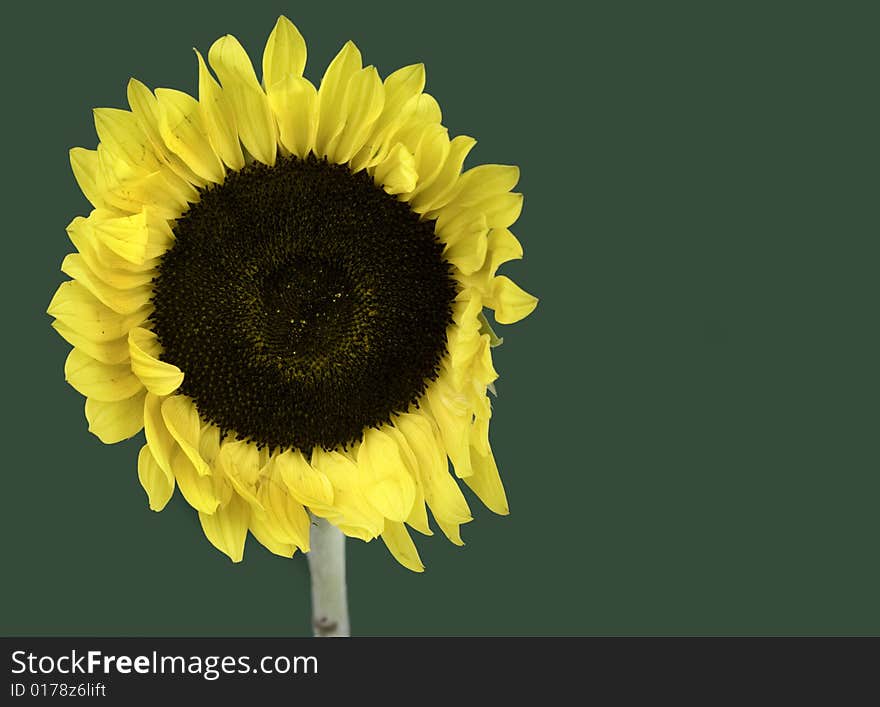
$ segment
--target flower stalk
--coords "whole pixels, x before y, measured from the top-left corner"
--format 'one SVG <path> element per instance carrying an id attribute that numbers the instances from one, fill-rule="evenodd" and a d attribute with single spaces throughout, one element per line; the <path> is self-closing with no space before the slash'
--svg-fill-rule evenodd
<path id="1" fill-rule="evenodd" d="M 324 519 L 313 517 L 310 538 L 310 550 L 307 554 L 311 576 L 312 620 L 314 637 L 350 637 L 350 624 L 348 610 L 345 564 L 345 537 L 341 531 Z"/>

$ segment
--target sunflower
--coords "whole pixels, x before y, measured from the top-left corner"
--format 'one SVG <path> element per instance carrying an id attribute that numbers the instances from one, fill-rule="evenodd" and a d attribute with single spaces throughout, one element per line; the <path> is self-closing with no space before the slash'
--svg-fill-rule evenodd
<path id="1" fill-rule="evenodd" d="M 493 309 L 495 322 L 508 325 L 530 314 L 538 301 L 496 270 L 503 262 L 522 257 L 521 245 L 509 229 L 521 212 L 522 195 L 512 192 L 520 174 L 514 166 L 484 165 L 461 171 L 475 140 L 464 135 L 450 139 L 435 98 L 424 92 L 424 66 L 407 66 L 382 79 L 349 41 L 329 65 L 318 88 L 303 77 L 307 46 L 295 25 L 281 16 L 269 36 L 262 58 L 262 83 L 241 44 L 230 34 L 215 41 L 205 61 L 197 51 L 199 97 L 130 80 L 127 93 L 130 110 L 95 109 L 98 149 L 71 149 L 72 172 L 93 210 L 66 228 L 76 252 L 66 256 L 60 269 L 71 279 L 60 285 L 48 309 L 57 332 L 73 346 L 65 365 L 65 380 L 83 395 L 89 430 L 107 445 L 146 432 L 136 468 L 151 509 L 161 511 L 177 488 L 196 511 L 208 541 L 236 562 L 241 560 L 248 531 L 272 553 L 287 557 L 310 548 L 310 514 L 365 542 L 380 536 L 399 563 L 416 572 L 424 569 L 408 528 L 430 536 L 427 508 L 448 540 L 461 545 L 460 526 L 472 518 L 459 478 L 496 514 L 509 509 L 489 441 L 495 336 L 482 310 Z"/>

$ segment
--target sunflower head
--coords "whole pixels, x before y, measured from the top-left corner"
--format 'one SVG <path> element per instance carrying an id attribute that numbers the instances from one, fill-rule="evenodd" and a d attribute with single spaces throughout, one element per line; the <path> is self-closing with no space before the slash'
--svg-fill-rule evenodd
<path id="1" fill-rule="evenodd" d="M 146 431 L 137 471 L 153 511 L 164 508 L 176 488 L 197 511 L 207 539 L 234 561 L 241 560 L 248 531 L 271 552 L 287 557 L 309 549 L 310 512 L 362 541 L 381 537 L 396 559 L 415 572 L 424 569 L 407 526 L 430 536 L 428 509 L 442 532 L 456 545 L 471 513 L 457 480 L 464 481 L 491 510 L 505 515 L 508 505 L 489 442 L 495 335 L 482 312 L 489 307 L 497 323 L 510 324 L 530 314 L 538 301 L 496 270 L 523 251 L 510 229 L 522 207 L 517 167 L 489 164 L 461 170 L 475 139 L 449 136 L 436 101 L 425 90 L 424 66 L 407 66 L 382 79 L 349 41 L 331 62 L 317 88 L 303 77 L 307 46 L 296 27 L 282 16 L 271 32 L 262 57 L 262 82 L 239 41 L 227 34 L 210 47 L 207 64 L 198 52 L 198 98 L 169 88 L 152 91 L 133 78 L 128 85 L 129 110 L 95 109 L 98 149 L 73 148 L 70 154 L 75 179 L 94 208 L 87 217 L 75 217 L 66 230 L 76 250 L 61 263 L 66 276 L 47 309 L 59 334 L 73 346 L 65 365 L 66 380 L 84 396 L 89 430 L 108 445 Z"/>

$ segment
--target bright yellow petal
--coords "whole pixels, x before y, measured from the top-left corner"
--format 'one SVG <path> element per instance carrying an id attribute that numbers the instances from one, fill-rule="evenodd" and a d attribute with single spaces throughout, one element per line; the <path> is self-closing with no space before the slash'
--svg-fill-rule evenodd
<path id="1" fill-rule="evenodd" d="M 95 359 L 103 363 L 114 365 L 128 362 L 129 356 L 127 337 L 123 337 L 107 341 L 95 341 L 77 329 L 64 323 L 60 320 L 54 320 L 51 325 L 68 343 Z"/>
<path id="2" fill-rule="evenodd" d="M 129 273 L 144 277 L 152 277 L 154 268 L 158 265 L 158 259 L 175 241 L 168 222 L 146 210 L 130 216 L 118 216 L 117 212 L 100 209 L 94 209 L 88 218 L 75 217 L 67 227 L 67 233 L 71 241 L 84 258 L 91 271 L 98 273 L 110 284 Z M 128 281 L 127 285 L 133 287 L 143 283 L 136 279 Z"/>
<path id="3" fill-rule="evenodd" d="M 343 104 L 346 88 L 351 77 L 362 68 L 361 55 L 354 42 L 348 41 L 329 65 L 323 76 L 318 92 L 318 125 L 315 142 L 315 153 L 319 156 L 327 156 L 331 141 L 343 130 L 345 117 L 343 111 Z"/>
<path id="4" fill-rule="evenodd" d="M 368 541 L 380 535 L 384 527 L 385 517 L 368 502 L 359 489 L 363 482 L 361 470 L 351 459 L 337 452 L 329 452 L 316 448 L 313 452 L 311 462 L 312 467 L 326 475 L 333 485 L 334 495 L 332 506 L 311 505 L 310 509 L 314 514 L 329 520 L 347 535 Z"/>
<path id="5" fill-rule="evenodd" d="M 166 427 L 161 410 L 163 399 L 148 392 L 145 398 L 144 409 L 144 427 L 146 440 L 154 459 L 166 475 L 168 484 L 173 485 L 174 477 L 171 461 L 176 445 L 175 441 Z"/>
<path id="6" fill-rule="evenodd" d="M 448 152 L 441 168 L 431 183 L 420 190 L 409 202 L 410 207 L 417 213 L 425 213 L 444 207 L 455 193 L 457 184 L 465 158 L 476 144 L 476 140 L 467 136 L 457 136 L 450 142 Z"/>
<path id="7" fill-rule="evenodd" d="M 265 510 L 266 520 L 273 536 L 281 543 L 297 545 L 304 552 L 309 552 L 309 542 L 310 520 L 303 506 L 294 499 L 289 492 L 278 467 L 274 466 L 270 468 L 266 477 L 261 480 L 259 492 L 259 498 L 261 505 Z"/>
<path id="8" fill-rule="evenodd" d="M 161 162 L 183 181 L 192 186 L 204 186 L 205 181 L 196 175 L 177 155 L 170 151 L 161 136 L 159 127 L 160 119 L 160 112 L 158 102 L 152 91 L 141 82 L 132 78 L 127 85 L 127 96 L 132 112 L 136 117 L 139 126 L 148 137 L 154 152 Z M 191 195 L 193 201 L 197 200 L 197 194 L 193 191 Z"/>
<path id="9" fill-rule="evenodd" d="M 129 438 L 136 434 L 143 428 L 144 402 L 146 391 L 143 391 L 125 400 L 109 402 L 88 398 L 85 404 L 85 412 L 89 425 L 88 429 L 105 444 L 113 444 Z"/>
<path id="10" fill-rule="evenodd" d="M 416 186 L 418 179 L 418 173 L 416 169 L 414 155 L 402 144 L 398 143 L 375 168 L 373 176 L 376 183 L 382 185 L 385 191 L 390 194 L 402 194 L 412 191 Z"/>
<path id="11" fill-rule="evenodd" d="M 244 167 L 245 161 L 241 148 L 233 109 L 216 80 L 211 76 L 201 54 L 196 50 L 199 69 L 199 100 L 209 141 L 217 155 L 233 170 L 238 170 Z"/>
<path id="12" fill-rule="evenodd" d="M 281 557 L 292 558 L 298 548 L 293 544 L 284 543 L 276 539 L 272 532 L 269 522 L 265 514 L 257 514 L 252 511 L 250 517 L 249 526 L 249 530 L 256 540 L 272 553 Z"/>
<path id="13" fill-rule="evenodd" d="M 451 383 L 441 375 L 428 389 L 423 400 L 439 431 L 443 446 L 453 465 L 456 475 L 460 478 L 468 476 L 472 473 L 468 443 L 468 438 L 471 416 L 467 406 L 467 399 L 452 387 Z"/>
<path id="14" fill-rule="evenodd" d="M 347 84 L 341 110 L 345 121 L 345 126 L 335 139 L 328 144 L 328 159 L 336 163 L 347 163 L 363 146 L 370 134 L 374 124 L 381 113 L 384 102 L 384 87 L 375 67 L 368 67 L 353 74 Z"/>
<path id="15" fill-rule="evenodd" d="M 427 536 L 434 535 L 429 525 L 425 500 L 425 495 L 419 470 L 419 460 L 411 448 L 406 437 L 396 425 L 385 425 L 382 429 L 396 440 L 406 467 L 415 485 L 415 496 L 410 513 L 405 522 L 419 532 Z"/>
<path id="16" fill-rule="evenodd" d="M 465 544 L 461 537 L 460 527 L 463 523 L 447 521 L 436 519 L 439 527 L 450 542 L 458 546 L 462 546 Z"/>
<path id="17" fill-rule="evenodd" d="M 230 481 L 236 492 L 249 503 L 261 508 L 261 503 L 257 495 L 257 481 L 259 477 L 261 467 L 260 452 L 253 443 L 237 440 L 228 439 L 221 442 L 218 454 L 214 461 L 214 468 Z"/>
<path id="18" fill-rule="evenodd" d="M 528 316 L 537 307 L 538 299 L 523 290 L 506 276 L 497 276 L 493 281 L 491 293 L 485 304 L 495 310 L 495 320 L 502 324 L 512 324 Z"/>
<path id="19" fill-rule="evenodd" d="M 197 409 L 190 399 L 181 395 L 175 395 L 164 399 L 161 410 L 163 420 L 168 431 L 188 458 L 199 475 L 205 475 L 210 473 L 210 469 L 199 453 L 200 427 L 200 420 Z"/>
<path id="20" fill-rule="evenodd" d="M 409 517 L 415 498 L 415 484 L 407 469 L 397 440 L 382 430 L 369 428 L 365 432 L 357 454 L 358 468 L 365 478 L 361 488 L 366 500 L 387 518 L 393 521 L 403 522 Z"/>
<path id="21" fill-rule="evenodd" d="M 332 506 L 334 497 L 333 486 L 325 474 L 312 467 L 299 450 L 287 450 L 272 457 L 269 463 L 270 471 L 277 470 L 292 496 L 303 505 Z"/>
<path id="22" fill-rule="evenodd" d="M 160 115 L 159 127 L 161 135 L 167 147 L 181 158 L 198 176 L 207 181 L 221 183 L 225 177 L 225 167 L 211 145 L 207 127 L 203 118 L 203 110 L 197 100 L 188 94 L 177 90 L 158 88 L 155 92 L 159 107 Z"/>
<path id="23" fill-rule="evenodd" d="M 309 81 L 300 76 L 288 75 L 271 86 L 268 90 L 268 101 L 278 123 L 280 143 L 292 154 L 304 159 L 314 146 L 317 128 L 317 91 Z"/>
<path id="24" fill-rule="evenodd" d="M 89 268 L 82 256 L 78 252 L 66 256 L 62 263 L 61 270 L 82 285 L 98 299 L 113 311 L 123 315 L 129 315 L 149 305 L 152 292 L 152 287 L 148 284 L 131 289 L 123 290 L 115 288 L 101 280 L 99 276 Z"/>
<path id="25" fill-rule="evenodd" d="M 184 376 L 183 372 L 175 365 L 161 361 L 159 357 L 161 350 L 157 335 L 153 332 L 138 326 L 129 332 L 129 344 L 132 370 L 152 394 L 159 396 L 169 395 L 178 389 L 182 383 Z"/>
<path id="26" fill-rule="evenodd" d="M 274 166 L 277 147 L 275 122 L 266 97 L 258 81 L 249 57 L 237 39 L 229 34 L 214 42 L 209 51 L 208 57 L 211 65 L 220 80 L 223 90 L 234 110 L 237 128 L 241 141 L 250 154 L 259 161 Z"/>
<path id="27" fill-rule="evenodd" d="M 500 229 L 492 229 L 489 234 L 489 249 L 490 257 L 489 262 L 492 275 L 496 271 L 499 266 L 504 263 L 512 260 L 521 259 L 523 255 L 523 250 L 522 246 L 516 237 L 506 228 Z"/>
<path id="28" fill-rule="evenodd" d="M 237 497 L 233 497 L 229 504 L 211 514 L 199 512 L 199 518 L 204 532 L 209 541 L 218 549 L 225 554 L 234 562 L 240 562 L 243 557 L 244 548 L 250 517 L 250 510 L 247 503 Z"/>
<path id="29" fill-rule="evenodd" d="M 416 166 L 419 176 L 418 185 L 410 197 L 411 199 L 428 188 L 438 176 L 449 154 L 451 145 L 446 128 L 438 123 L 426 126 L 418 143 L 415 153 Z"/>
<path id="30" fill-rule="evenodd" d="M 190 459 L 179 446 L 174 446 L 171 455 L 170 462 L 173 475 L 182 494 L 188 503 L 201 513 L 209 514 L 215 512 L 220 505 L 220 500 L 217 496 L 215 482 L 211 476 L 198 474 Z"/>
<path id="31" fill-rule="evenodd" d="M 382 112 L 372 128 L 372 135 L 361 150 L 353 157 L 350 164 L 353 172 L 377 164 L 386 158 L 388 152 L 396 144 L 393 138 L 399 127 L 404 124 L 415 109 L 418 95 L 422 93 L 425 83 L 425 74 L 424 65 L 416 64 L 399 69 L 386 78 L 383 85 L 385 98 Z"/>
<path id="32" fill-rule="evenodd" d="M 262 58 L 263 84 L 267 92 L 277 84 L 292 75 L 297 77 L 302 76 L 306 61 L 307 53 L 306 43 L 295 25 L 286 17 L 282 15 L 278 19 L 267 41 Z"/>
<path id="33" fill-rule="evenodd" d="M 93 111 L 96 130 L 101 144 L 118 159 L 123 159 L 133 166 L 142 167 L 148 171 L 154 171 L 159 169 L 160 164 L 154 152 L 148 137 L 139 125 L 136 116 L 129 111 L 110 108 L 97 108 Z"/>
<path id="34" fill-rule="evenodd" d="M 148 497 L 150 509 L 157 512 L 162 510 L 166 506 L 172 495 L 175 487 L 173 477 L 169 478 L 159 466 L 152 454 L 149 445 L 145 445 L 141 448 L 138 458 L 138 477 L 141 484 Z"/>
<path id="35" fill-rule="evenodd" d="M 436 433 L 431 423 L 423 414 L 409 413 L 398 417 L 395 422 L 396 426 L 405 436 L 416 457 L 426 500 L 435 518 L 439 521 L 464 523 L 472 518 L 467 502 L 458 485 L 449 473 L 445 454 L 437 442 Z"/>
<path id="36" fill-rule="evenodd" d="M 147 248 L 149 241 L 149 231 L 147 225 L 147 217 L 145 212 L 129 216 L 106 219 L 94 219 L 90 221 L 93 236 L 109 249 L 123 259 L 133 264 L 143 264 L 147 257 Z"/>
<path id="37" fill-rule="evenodd" d="M 453 206 L 458 207 L 472 206 L 493 197 L 509 192 L 519 182 L 520 169 L 516 166 L 488 164 L 477 166 L 462 174 L 459 180 L 457 194 L 453 202 Z"/>
<path id="38" fill-rule="evenodd" d="M 478 223 L 478 230 L 458 239 L 444 249 L 444 258 L 455 266 L 461 272 L 466 275 L 472 274 L 481 268 L 485 261 L 488 249 L 488 228 L 482 228 L 483 221 Z"/>
<path id="39" fill-rule="evenodd" d="M 77 331 L 83 336 L 97 342 L 109 342 L 126 336 L 131 328 L 144 322 L 151 310 L 145 308 L 128 315 L 122 315 L 112 310 L 100 301 L 78 280 L 61 283 L 46 312 L 65 325 Z"/>
<path id="40" fill-rule="evenodd" d="M 509 515 L 509 507 L 506 495 L 492 451 L 484 457 L 475 451 L 472 454 L 472 462 L 473 474 L 463 480 L 467 484 L 487 507 L 494 512 L 501 515 Z"/>
<path id="41" fill-rule="evenodd" d="M 396 560 L 406 568 L 419 573 L 424 571 L 424 566 L 421 561 L 416 547 L 411 538 L 404 524 L 388 521 L 382 534 L 382 539 Z"/>
<path id="42" fill-rule="evenodd" d="M 65 364 L 65 379 L 70 385 L 84 396 L 105 402 L 113 402 L 127 399 L 141 392 L 143 388 L 141 381 L 133 374 L 128 364 L 111 365 L 100 362 L 78 349 L 73 348 L 67 358 Z"/>
<path id="43" fill-rule="evenodd" d="M 126 173 L 121 162 L 114 163 L 111 158 L 101 158 L 101 146 L 99 145 L 99 160 L 102 172 L 107 183 L 105 197 L 108 204 L 114 208 L 133 214 L 141 212 L 146 205 L 164 218 L 169 219 L 177 218 L 187 209 L 189 201 L 197 201 L 197 195 L 189 196 L 174 180 L 174 175 L 162 170 L 152 172 Z"/>
<path id="44" fill-rule="evenodd" d="M 105 204 L 104 197 L 98 183 L 98 158 L 97 151 L 76 147 L 69 151 L 70 164 L 78 185 L 86 198 L 95 208 L 102 208 Z"/>

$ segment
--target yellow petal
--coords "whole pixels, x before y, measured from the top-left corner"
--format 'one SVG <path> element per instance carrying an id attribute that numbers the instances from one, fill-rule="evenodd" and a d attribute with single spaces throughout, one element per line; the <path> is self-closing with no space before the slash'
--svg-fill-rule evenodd
<path id="1" fill-rule="evenodd" d="M 270 468 L 267 476 L 260 481 L 259 498 L 261 505 L 265 510 L 266 519 L 272 534 L 280 543 L 297 545 L 304 552 L 309 552 L 309 539 L 310 519 L 303 506 L 294 499 L 288 491 L 286 484 L 282 479 L 280 470 L 276 466 Z"/>
<path id="2" fill-rule="evenodd" d="M 209 541 L 218 549 L 225 554 L 234 562 L 240 562 L 243 557 L 244 548 L 250 517 L 250 510 L 246 502 L 233 496 L 229 504 L 211 514 L 199 511 L 199 518 L 204 532 Z"/>
<path id="3" fill-rule="evenodd" d="M 103 363 L 112 364 L 128 363 L 129 355 L 127 337 L 122 337 L 108 341 L 96 341 L 85 335 L 77 329 L 66 324 L 60 320 L 55 320 L 51 325 L 66 341 L 91 357 Z"/>
<path id="4" fill-rule="evenodd" d="M 147 392 L 144 405 L 144 427 L 146 440 L 154 459 L 165 474 L 169 484 L 174 485 L 174 476 L 171 464 L 171 460 L 176 446 L 174 439 L 168 431 L 161 413 L 162 398 Z"/>
<path id="5" fill-rule="evenodd" d="M 97 208 L 103 207 L 106 203 L 98 183 L 98 158 L 97 151 L 76 147 L 69 151 L 70 164 L 76 180 L 83 194 L 90 203 Z"/>
<path id="6" fill-rule="evenodd" d="M 209 62 L 220 80 L 224 93 L 228 98 L 235 114 L 235 119 L 240 139 L 250 154 L 256 159 L 268 165 L 274 165 L 277 147 L 275 122 L 266 97 L 257 79 L 250 60 L 242 46 L 234 36 L 227 35 L 214 42 L 209 51 Z"/>
<path id="7" fill-rule="evenodd" d="M 133 374 L 128 364 L 108 365 L 89 356 L 81 350 L 73 348 L 67 358 L 65 364 L 65 379 L 70 385 L 84 396 L 106 402 L 113 402 L 127 399 L 141 392 L 143 388 L 141 381 Z"/>
<path id="8" fill-rule="evenodd" d="M 161 407 L 162 418 L 168 431 L 188 458 L 199 475 L 205 475 L 210 473 L 210 469 L 199 453 L 200 427 L 200 421 L 197 409 L 190 399 L 181 395 L 175 395 L 165 399 Z"/>
<path id="9" fill-rule="evenodd" d="M 269 463 L 269 467 L 278 470 L 282 479 L 293 497 L 302 504 L 308 506 L 316 505 L 321 506 L 329 506 L 333 504 L 333 486 L 325 474 L 312 467 L 299 450 L 288 450 L 272 457 Z"/>
<path id="10" fill-rule="evenodd" d="M 466 236 L 459 238 L 453 243 L 447 246 L 444 252 L 444 258 L 466 275 L 472 274 L 482 267 L 486 258 L 488 247 L 488 229 L 481 228 L 476 232 L 470 233 Z"/>
<path id="11" fill-rule="evenodd" d="M 401 194 L 409 192 L 415 188 L 418 178 L 418 173 L 415 166 L 415 158 L 403 144 L 399 143 L 388 153 L 385 159 L 376 166 L 373 176 L 376 183 L 382 185 L 385 191 L 390 194 Z"/>
<path id="12" fill-rule="evenodd" d="M 480 239 L 486 239 L 489 231 L 489 227 L 484 213 L 478 212 L 464 212 L 461 217 L 443 222 L 437 221 L 436 231 L 441 240 L 445 244 L 444 255 L 448 252 L 451 247 L 462 242 L 467 243 Z"/>
<path id="13" fill-rule="evenodd" d="M 233 170 L 244 168 L 245 162 L 238 136 L 234 111 L 219 85 L 209 72 L 201 54 L 196 50 L 199 68 L 199 100 L 209 141 L 217 155 Z"/>
<path id="14" fill-rule="evenodd" d="M 411 208 L 418 213 L 426 213 L 443 207 L 455 195 L 455 188 L 458 181 L 465 158 L 476 144 L 476 140 L 467 136 L 457 136 L 450 142 L 448 152 L 441 168 L 431 183 L 420 190 L 409 202 Z"/>
<path id="15" fill-rule="evenodd" d="M 218 453 L 214 461 L 214 468 L 220 472 L 232 485 L 237 493 L 250 504 L 262 508 L 257 493 L 256 485 L 260 474 L 261 464 L 259 451 L 253 443 L 237 440 L 226 439 L 222 442 Z"/>
<path id="16" fill-rule="evenodd" d="M 140 324 L 149 316 L 151 308 L 145 308 L 128 315 L 122 315 L 112 310 L 100 301 L 78 280 L 61 283 L 46 311 L 60 322 L 95 342 L 109 342 L 126 336 L 131 328 Z"/>
<path id="17" fill-rule="evenodd" d="M 419 176 L 418 185 L 411 196 L 414 197 L 429 187 L 438 176 L 449 154 L 451 145 L 446 128 L 438 123 L 425 126 L 415 152 L 416 166 Z"/>
<path id="18" fill-rule="evenodd" d="M 395 423 L 397 427 L 405 436 L 416 457 L 426 500 L 435 518 L 439 521 L 463 523 L 471 520 L 471 514 L 467 502 L 458 485 L 449 473 L 445 454 L 437 441 L 436 432 L 431 423 L 423 414 L 408 413 L 398 417 Z"/>
<path id="19" fill-rule="evenodd" d="M 363 146 L 370 134 L 374 124 L 381 113 L 384 102 L 384 87 L 375 67 L 368 67 L 353 74 L 347 84 L 341 110 L 345 121 L 344 128 L 328 147 L 328 159 L 337 163 L 347 163 Z"/>
<path id="20" fill-rule="evenodd" d="M 225 177 L 225 168 L 211 145 L 202 110 L 198 101 L 190 95 L 177 90 L 158 88 L 155 92 L 159 107 L 160 115 L 159 127 L 161 136 L 168 148 L 180 157 L 198 176 L 207 181 L 221 183 Z"/>
<path id="21" fill-rule="evenodd" d="M 100 209 L 94 209 L 88 218 L 75 217 L 67 227 L 67 233 L 71 241 L 84 258 L 92 271 L 101 273 L 103 279 L 109 271 L 113 278 L 123 276 L 125 272 L 141 275 L 148 274 L 152 277 L 154 268 L 158 265 L 158 259 L 174 242 L 173 234 L 167 221 L 154 215 L 146 209 L 138 214 L 127 216 L 118 216 L 117 212 Z"/>
<path id="22" fill-rule="evenodd" d="M 150 509 L 157 512 L 162 510 L 171 498 L 175 487 L 173 477 L 169 478 L 159 466 L 152 454 L 149 445 L 145 445 L 141 448 L 138 458 L 138 477 L 141 484 L 148 497 Z"/>
<path id="23" fill-rule="evenodd" d="M 516 166 L 488 164 L 475 167 L 462 174 L 459 180 L 457 193 L 452 205 L 456 207 L 463 207 L 472 206 L 493 197 L 509 192 L 519 182 L 520 169 Z"/>
<path id="24" fill-rule="evenodd" d="M 326 156 L 331 142 L 344 128 L 343 102 L 347 85 L 352 76 L 362 68 L 361 55 L 354 42 L 348 41 L 329 65 L 323 76 L 318 92 L 318 125 L 315 142 L 315 153 L 319 156 Z"/>
<path id="25" fill-rule="evenodd" d="M 383 529 L 385 520 L 383 515 L 369 503 L 360 491 L 363 481 L 363 473 L 352 460 L 337 452 L 329 452 L 316 448 L 313 452 L 311 462 L 312 467 L 326 475 L 333 485 L 334 495 L 332 506 L 311 505 L 310 509 L 314 514 L 329 520 L 347 535 L 367 541 L 379 536 Z"/>
<path id="26" fill-rule="evenodd" d="M 416 64 L 399 69 L 388 76 L 383 85 L 385 98 L 382 112 L 373 126 L 371 135 L 364 146 L 352 159 L 350 163 L 353 173 L 383 161 L 394 144 L 393 137 L 400 126 L 404 124 L 415 109 L 417 103 L 416 98 L 423 90 L 425 83 L 425 73 L 423 64 Z"/>
<path id="27" fill-rule="evenodd" d="M 522 246 L 518 240 L 507 228 L 496 229 L 489 230 L 488 241 L 488 273 L 490 277 L 494 275 L 500 265 L 511 260 L 521 259 L 523 256 L 523 250 Z"/>
<path id="28" fill-rule="evenodd" d="M 415 497 L 415 485 L 405 465 L 397 440 L 382 430 L 371 428 L 364 433 L 363 440 L 357 452 L 358 467 L 365 478 L 362 488 L 365 499 L 387 518 L 393 521 L 403 522 L 409 517 Z"/>
<path id="29" fill-rule="evenodd" d="M 150 171 L 158 169 L 160 164 L 153 151 L 147 136 L 140 127 L 134 114 L 128 111 L 109 108 L 97 108 L 93 111 L 97 135 L 102 145 L 118 159 L 122 159 L 134 166 L 142 167 Z"/>
<path id="30" fill-rule="evenodd" d="M 449 541 L 455 545 L 462 546 L 465 544 L 461 537 L 460 530 L 460 526 L 462 523 L 447 521 L 436 519 L 438 525 Z"/>
<path id="31" fill-rule="evenodd" d="M 538 299 L 523 290 L 506 276 L 498 276 L 493 281 L 491 294 L 486 300 L 486 305 L 495 310 L 495 320 L 502 324 L 512 324 L 528 316 L 537 307 Z"/>
<path id="32" fill-rule="evenodd" d="M 198 474 L 190 459 L 179 446 L 174 446 L 171 453 L 170 462 L 173 475 L 181 492 L 185 499 L 190 505 L 201 513 L 209 514 L 215 512 L 220 505 L 220 500 L 217 496 L 215 482 L 211 476 Z"/>
<path id="33" fill-rule="evenodd" d="M 298 548 L 293 544 L 284 543 L 276 539 L 272 532 L 269 522 L 265 514 L 257 514 L 252 511 L 250 516 L 249 527 L 250 532 L 255 538 L 261 544 L 272 553 L 282 557 L 292 558 Z"/>
<path id="34" fill-rule="evenodd" d="M 205 185 L 205 180 L 197 176 L 176 154 L 169 150 L 161 136 L 159 127 L 160 119 L 160 112 L 158 102 L 152 91 L 141 82 L 135 79 L 131 79 L 128 84 L 127 91 L 128 102 L 141 130 L 147 135 L 154 151 L 161 163 L 167 167 L 180 179 L 187 184 L 201 187 Z M 197 200 L 197 194 L 193 191 L 191 197 L 192 202 Z"/>
<path id="35" fill-rule="evenodd" d="M 452 461 L 456 476 L 462 478 L 471 475 L 470 455 L 468 444 L 468 437 L 471 418 L 466 398 L 458 391 L 441 375 L 428 389 L 423 400 L 439 431 L 446 453 Z"/>
<path id="36" fill-rule="evenodd" d="M 406 523 L 424 535 L 431 536 L 433 532 L 429 525 L 425 500 L 425 495 L 418 466 L 419 462 L 406 437 L 396 425 L 387 425 L 382 429 L 396 440 L 406 467 L 415 485 L 415 496 L 410 515 L 406 518 Z"/>
<path id="37" fill-rule="evenodd" d="M 102 156 L 103 145 L 99 145 L 98 151 L 101 174 L 106 183 L 105 200 L 112 207 L 132 214 L 141 212 L 146 205 L 164 218 L 169 219 L 178 218 L 186 209 L 190 201 L 197 201 L 199 196 L 194 192 L 190 193 L 191 189 L 182 187 L 184 182 L 167 170 L 158 170 L 154 172 L 137 171 L 132 173 L 121 163 L 108 156 Z"/>
<path id="38" fill-rule="evenodd" d="M 129 332 L 129 344 L 132 370 L 152 394 L 159 396 L 169 395 L 179 388 L 182 383 L 184 375 L 180 369 L 172 364 L 158 360 L 161 350 L 157 335 L 153 332 L 137 326 Z"/>
<path id="39" fill-rule="evenodd" d="M 199 453 L 206 463 L 213 466 L 221 447 L 220 429 L 211 423 L 203 424 L 200 432 L 199 445 Z"/>
<path id="40" fill-rule="evenodd" d="M 509 507 L 506 495 L 493 454 L 489 451 L 489 455 L 483 456 L 474 451 L 472 455 L 472 462 L 473 474 L 464 479 L 467 484 L 487 507 L 494 512 L 501 515 L 509 515 Z"/>
<path id="41" fill-rule="evenodd" d="M 85 412 L 89 425 L 89 431 L 96 435 L 104 444 L 112 444 L 134 436 L 143 428 L 145 390 L 131 397 L 120 401 L 109 402 L 88 398 L 85 404 Z"/>
<path id="42" fill-rule="evenodd" d="M 104 219 L 94 219 L 90 221 L 93 236 L 109 249 L 123 259 L 134 264 L 141 264 L 146 260 L 149 237 L 146 212 L 129 216 Z"/>
<path id="43" fill-rule="evenodd" d="M 78 252 L 66 256 L 61 265 L 61 271 L 80 283 L 99 300 L 112 310 L 120 314 L 129 315 L 149 305 L 153 287 L 145 285 L 131 289 L 123 290 L 112 287 L 99 278 L 88 266 L 82 256 Z"/>
<path id="44" fill-rule="evenodd" d="M 306 44 L 301 34 L 292 22 L 286 17 L 282 15 L 278 19 L 267 41 L 262 58 L 263 84 L 267 91 L 281 81 L 292 75 L 297 77 L 302 76 L 306 61 L 307 51 Z"/>
<path id="45" fill-rule="evenodd" d="M 299 76 L 289 75 L 274 84 L 268 90 L 268 101 L 278 123 L 280 143 L 291 153 L 301 158 L 305 158 L 314 146 L 317 128 L 317 91 L 309 81 Z"/>
<path id="46" fill-rule="evenodd" d="M 405 567 L 415 572 L 424 572 L 424 566 L 421 561 L 416 547 L 403 523 L 387 521 L 381 537 L 391 553 L 398 562 Z"/>
<path id="47" fill-rule="evenodd" d="M 461 232 L 472 228 L 471 224 L 482 221 L 487 229 L 501 229 L 508 228 L 519 216 L 523 203 L 522 194 L 514 193 L 505 193 L 491 197 L 476 205 L 457 210 L 449 206 L 442 208 L 437 218 L 436 231 L 446 243 L 456 239 Z"/>

